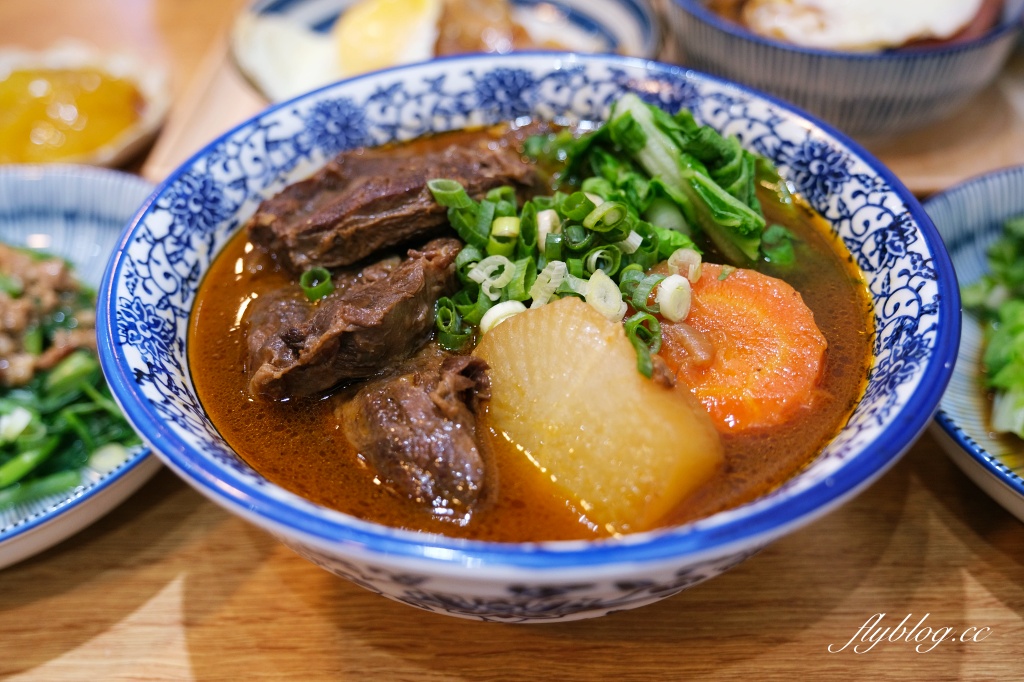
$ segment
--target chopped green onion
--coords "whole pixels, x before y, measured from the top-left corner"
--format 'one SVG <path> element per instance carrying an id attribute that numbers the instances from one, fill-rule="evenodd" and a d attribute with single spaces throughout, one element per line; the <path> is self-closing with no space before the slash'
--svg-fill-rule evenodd
<path id="1" fill-rule="evenodd" d="M 624 322 L 624 329 L 628 336 L 637 338 L 646 346 L 651 353 L 657 353 L 661 348 L 661 325 L 657 318 L 649 313 L 637 312 Z"/>
<path id="2" fill-rule="evenodd" d="M 595 203 L 583 192 L 574 192 L 564 199 L 560 207 L 560 212 L 570 220 L 581 221 L 588 216 L 595 207 Z"/>
<path id="3" fill-rule="evenodd" d="M 531 203 L 536 206 L 537 210 L 540 211 L 551 209 L 557 210 L 557 208 L 564 199 L 565 194 L 557 190 L 553 195 L 547 196 L 537 196 L 532 199 Z"/>
<path id="4" fill-rule="evenodd" d="M 516 199 L 514 187 L 508 185 L 504 185 L 492 189 L 487 192 L 485 198 L 490 201 L 497 203 L 504 201 L 516 205 Z"/>
<path id="5" fill-rule="evenodd" d="M 507 257 L 500 255 L 492 255 L 479 262 L 469 273 L 470 278 L 479 284 L 483 293 L 494 302 L 500 298 L 500 290 L 512 281 L 515 274 L 515 266 Z"/>
<path id="6" fill-rule="evenodd" d="M 650 304 L 649 299 L 655 288 L 665 279 L 665 275 L 655 274 L 650 274 L 642 278 L 637 284 L 631 295 L 631 303 L 634 308 L 639 311 L 655 314 L 659 313 L 660 309 L 658 303 Z"/>
<path id="7" fill-rule="evenodd" d="M 649 379 L 653 376 L 653 362 L 651 356 L 659 351 L 661 346 L 661 325 L 653 315 L 641 312 L 637 312 L 624 322 L 624 329 L 628 338 L 636 350 L 639 372 Z"/>
<path id="8" fill-rule="evenodd" d="M 637 356 L 637 364 L 639 373 L 649 379 L 653 377 L 653 364 L 652 355 L 648 347 L 640 340 L 634 336 L 627 337 L 633 346 Z"/>
<path id="9" fill-rule="evenodd" d="M 569 274 L 574 277 L 582 279 L 584 277 L 585 271 L 583 260 L 580 258 L 569 258 L 565 261 L 567 266 Z"/>
<path id="10" fill-rule="evenodd" d="M 464 208 L 448 208 L 448 221 L 463 242 L 483 250 L 487 245 L 491 221 L 494 213 L 494 203 L 484 201 L 479 204 Z"/>
<path id="11" fill-rule="evenodd" d="M 642 244 L 643 240 L 642 236 L 634 230 L 631 230 L 625 240 L 614 243 L 619 250 L 628 255 L 636 252 Z"/>
<path id="12" fill-rule="evenodd" d="M 493 203 L 495 207 L 495 217 L 516 217 L 516 205 L 511 202 L 502 200 L 495 202 L 487 201 L 481 203 Z"/>
<path id="13" fill-rule="evenodd" d="M 640 282 L 645 277 L 645 273 L 639 265 L 634 263 L 626 266 L 619 272 L 619 288 L 622 295 L 627 301 L 631 301 L 633 293 Z"/>
<path id="14" fill-rule="evenodd" d="M 583 226 L 591 230 L 599 232 L 606 232 L 610 230 L 626 219 L 628 212 L 626 206 L 620 202 L 614 201 L 604 201 L 587 215 L 582 221 Z"/>
<path id="15" fill-rule="evenodd" d="M 469 271 L 477 265 L 485 256 L 480 249 L 467 243 L 460 251 L 456 257 L 455 262 L 455 267 L 458 278 L 463 284 L 471 282 L 476 286 L 475 282 L 469 278 Z"/>
<path id="16" fill-rule="evenodd" d="M 539 231 L 537 220 L 537 210 L 532 202 L 527 202 L 522 209 L 519 219 L 519 235 L 517 243 L 516 257 L 521 258 L 529 256 L 534 257 L 538 249 Z"/>
<path id="17" fill-rule="evenodd" d="M 691 304 L 691 284 L 687 278 L 679 274 L 672 274 L 665 278 L 658 286 L 656 299 L 661 315 L 670 321 L 675 322 L 685 319 L 689 313 Z"/>
<path id="18" fill-rule="evenodd" d="M 575 276 L 570 272 L 563 280 L 556 290 L 556 294 L 560 296 L 565 295 L 571 295 L 580 297 L 584 297 L 588 280 Z"/>
<path id="19" fill-rule="evenodd" d="M 600 269 L 594 271 L 588 280 L 584 294 L 585 301 L 593 307 L 605 317 L 612 321 L 621 321 L 627 310 L 627 304 L 623 300 L 618 287 L 612 279 Z"/>
<path id="20" fill-rule="evenodd" d="M 491 300 L 486 296 L 481 288 L 477 287 L 473 290 L 462 288 L 452 299 L 463 321 L 467 325 L 478 325 L 483 316 L 492 305 Z"/>
<path id="21" fill-rule="evenodd" d="M 526 307 L 521 301 L 510 300 L 499 303 L 488 310 L 484 315 L 480 323 L 480 331 L 485 334 L 493 328 L 508 318 L 526 310 Z"/>
<path id="22" fill-rule="evenodd" d="M 438 343 L 444 348 L 450 350 L 460 350 L 471 337 L 470 331 L 462 324 L 461 318 L 455 304 L 451 298 L 441 297 L 435 305 L 435 325 L 438 331 Z"/>
<path id="23" fill-rule="evenodd" d="M 536 213 L 537 235 L 538 244 L 546 244 L 548 235 L 553 234 L 557 235 L 561 233 L 561 221 L 556 210 L 552 209 L 546 209 Z"/>
<path id="24" fill-rule="evenodd" d="M 688 248 L 683 248 L 675 251 L 668 259 L 667 263 L 670 273 L 675 274 L 681 274 L 686 277 L 691 284 L 697 283 L 701 277 L 702 269 L 702 261 L 701 254 L 694 249 Z"/>
<path id="25" fill-rule="evenodd" d="M 464 209 L 474 205 L 473 200 L 469 197 L 464 188 L 459 182 L 449 179 L 439 178 L 428 180 L 427 186 L 437 203 L 446 208 Z"/>
<path id="26" fill-rule="evenodd" d="M 490 230 L 490 235 L 486 251 L 488 255 L 499 255 L 507 257 L 513 257 L 520 226 L 520 219 L 516 217 L 503 217 L 494 218 Z"/>
<path id="27" fill-rule="evenodd" d="M 305 295 L 309 301 L 316 301 L 325 297 L 334 291 L 334 287 L 330 273 L 327 269 L 320 267 L 308 268 L 300 277 L 299 283 Z"/>
<path id="28" fill-rule="evenodd" d="M 529 298 L 529 292 L 537 276 L 537 262 L 531 257 L 525 257 L 514 262 L 515 271 L 511 280 L 506 286 L 504 292 L 504 298 L 508 300 L 524 301 Z"/>
<path id="29" fill-rule="evenodd" d="M 603 271 L 610 276 L 614 276 L 619 269 L 622 258 L 622 251 L 613 245 L 598 246 L 587 253 L 583 258 L 586 271 L 592 273 L 599 270 Z"/>
<path id="30" fill-rule="evenodd" d="M 554 260 L 548 262 L 542 271 L 538 273 L 533 285 L 528 293 L 532 300 L 531 308 L 535 308 L 548 303 L 552 296 L 568 275 L 568 271 L 565 262 Z"/>
<path id="31" fill-rule="evenodd" d="M 588 230 L 581 225 L 573 223 L 568 225 L 563 228 L 563 244 L 568 250 L 577 252 L 588 250 L 593 244 L 595 237 L 594 233 Z"/>
<path id="32" fill-rule="evenodd" d="M 593 176 L 585 179 L 581 185 L 581 190 L 585 192 L 588 196 L 598 196 L 602 201 L 608 199 L 615 192 L 615 188 L 612 182 L 602 177 Z"/>
<path id="33" fill-rule="evenodd" d="M 564 238 L 562 234 L 549 233 L 545 238 L 544 247 L 544 257 L 548 262 L 563 259 L 563 244 Z"/>
<path id="34" fill-rule="evenodd" d="M 660 240 L 657 231 L 648 223 L 641 221 L 635 225 L 634 230 L 641 236 L 642 240 L 639 246 L 635 252 L 629 255 L 629 262 L 636 263 L 646 270 L 654 266 L 660 259 L 659 249 L 660 245 Z"/>

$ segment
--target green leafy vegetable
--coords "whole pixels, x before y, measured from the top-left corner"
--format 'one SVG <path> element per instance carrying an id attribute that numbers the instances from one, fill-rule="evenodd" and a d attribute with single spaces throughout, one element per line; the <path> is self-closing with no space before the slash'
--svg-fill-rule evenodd
<path id="1" fill-rule="evenodd" d="M 796 259 L 794 244 L 797 240 L 790 230 L 779 224 L 772 224 L 765 229 L 762 238 L 762 252 L 768 261 L 777 265 L 789 266 L 794 264 Z"/>
<path id="2" fill-rule="evenodd" d="M 98 361 L 92 351 L 82 348 L 69 352 L 51 368 L 40 370 L 37 363 L 53 362 L 45 357 L 59 348 L 55 341 L 61 333 L 62 344 L 73 343 L 68 332 L 92 330 L 80 327 L 80 313 L 93 307 L 93 292 L 85 287 L 60 288 L 47 297 L 38 296 L 33 272 L 25 268 L 26 286 L 4 288 L 1 295 L 33 301 L 34 306 L 19 336 L 12 328 L 4 331 L 5 353 L 0 360 L 16 360 L 21 367 L 27 357 L 32 362 L 29 374 L 2 377 L 6 385 L 0 385 L 0 510 L 72 489 L 82 483 L 81 472 L 92 456 L 113 446 L 132 446 L 140 442 L 115 403 L 103 378 Z M 45 260 L 37 254 L 31 254 L 31 261 Z M 45 307 L 42 298 L 57 299 Z"/>
<path id="3" fill-rule="evenodd" d="M 992 428 L 999 432 L 1012 433 L 1024 439 L 1024 216 L 1005 221 L 1002 235 L 988 247 L 987 253 L 989 272 L 976 282 L 961 289 L 964 308 L 977 315 L 983 325 L 986 347 L 982 358 L 986 387 L 993 392 Z"/>
<path id="4" fill-rule="evenodd" d="M 613 104 L 609 120 L 601 127 L 575 138 L 569 130 L 527 139 L 524 152 L 556 171 L 562 190 L 528 200 L 518 209 L 513 187 L 498 187 L 476 202 L 457 182 L 443 177 L 427 182 L 436 201 L 447 208 L 450 224 L 467 245 L 455 262 L 462 289 L 434 311 L 442 344 L 455 349 L 466 343 L 488 310 L 511 300 L 537 306 L 567 295 L 583 298 L 605 315 L 620 321 L 630 308 L 638 313 L 626 325 L 627 333 L 637 351 L 639 371 L 652 377 L 652 356 L 660 345 L 659 305 L 652 302 L 665 276 L 645 274 L 647 270 L 685 248 L 700 258 L 695 236 L 705 235 L 726 260 L 741 266 L 762 258 L 778 264 L 794 262 L 793 235 L 778 225 L 767 229 L 755 191 L 759 183 L 774 191 L 781 204 L 793 203 L 786 186 L 768 160 L 744 150 L 738 141 L 697 123 L 687 110 L 671 115 L 628 94 Z"/>

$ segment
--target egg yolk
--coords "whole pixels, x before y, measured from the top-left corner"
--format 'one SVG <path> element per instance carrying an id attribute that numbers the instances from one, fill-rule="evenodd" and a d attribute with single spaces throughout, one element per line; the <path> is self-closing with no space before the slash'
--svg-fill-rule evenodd
<path id="1" fill-rule="evenodd" d="M 38 163 L 73 160 L 102 148 L 139 121 L 145 101 L 135 84 L 93 68 L 78 69 L 29 69 L 12 71 L 0 84 L 0 163 Z"/>

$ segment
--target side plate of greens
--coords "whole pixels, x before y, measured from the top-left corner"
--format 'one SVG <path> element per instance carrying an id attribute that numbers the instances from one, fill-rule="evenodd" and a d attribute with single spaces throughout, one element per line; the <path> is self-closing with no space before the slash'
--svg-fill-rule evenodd
<path id="1" fill-rule="evenodd" d="M 48 548 L 84 528 L 123 501 L 157 471 L 160 465 L 121 419 L 116 405 L 110 398 L 94 355 L 82 349 L 68 354 L 23 387 L 0 387 L 0 439 L 6 449 L 0 465 L 0 569 Z M 33 258 L 52 256 L 70 263 L 74 277 L 86 288 L 83 296 L 98 285 L 108 258 L 122 230 L 154 188 L 150 183 L 133 175 L 89 166 L 10 166 L 0 169 L 0 241 Z M 56 326 L 70 333 L 73 328 L 58 311 L 25 334 L 48 338 Z M 0 267 L 0 285 L 11 300 L 27 296 L 18 279 Z"/>
<path id="2" fill-rule="evenodd" d="M 964 311 L 959 354 L 951 381 L 942 399 L 933 431 L 953 460 L 983 491 L 1024 522 L 1024 219 L 1024 165 L 973 178 L 928 199 L 923 205 L 943 238 L 952 259 L 961 288 Z"/>

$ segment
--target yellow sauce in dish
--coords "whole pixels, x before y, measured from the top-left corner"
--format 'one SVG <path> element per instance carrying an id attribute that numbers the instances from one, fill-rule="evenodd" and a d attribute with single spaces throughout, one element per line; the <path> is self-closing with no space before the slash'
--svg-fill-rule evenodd
<path id="1" fill-rule="evenodd" d="M 144 97 L 134 83 L 94 68 L 68 69 L 40 69 L 13 70 L 0 83 L 0 163 L 42 163 L 74 160 L 92 153 L 113 142 L 140 121 L 145 103 Z"/>

